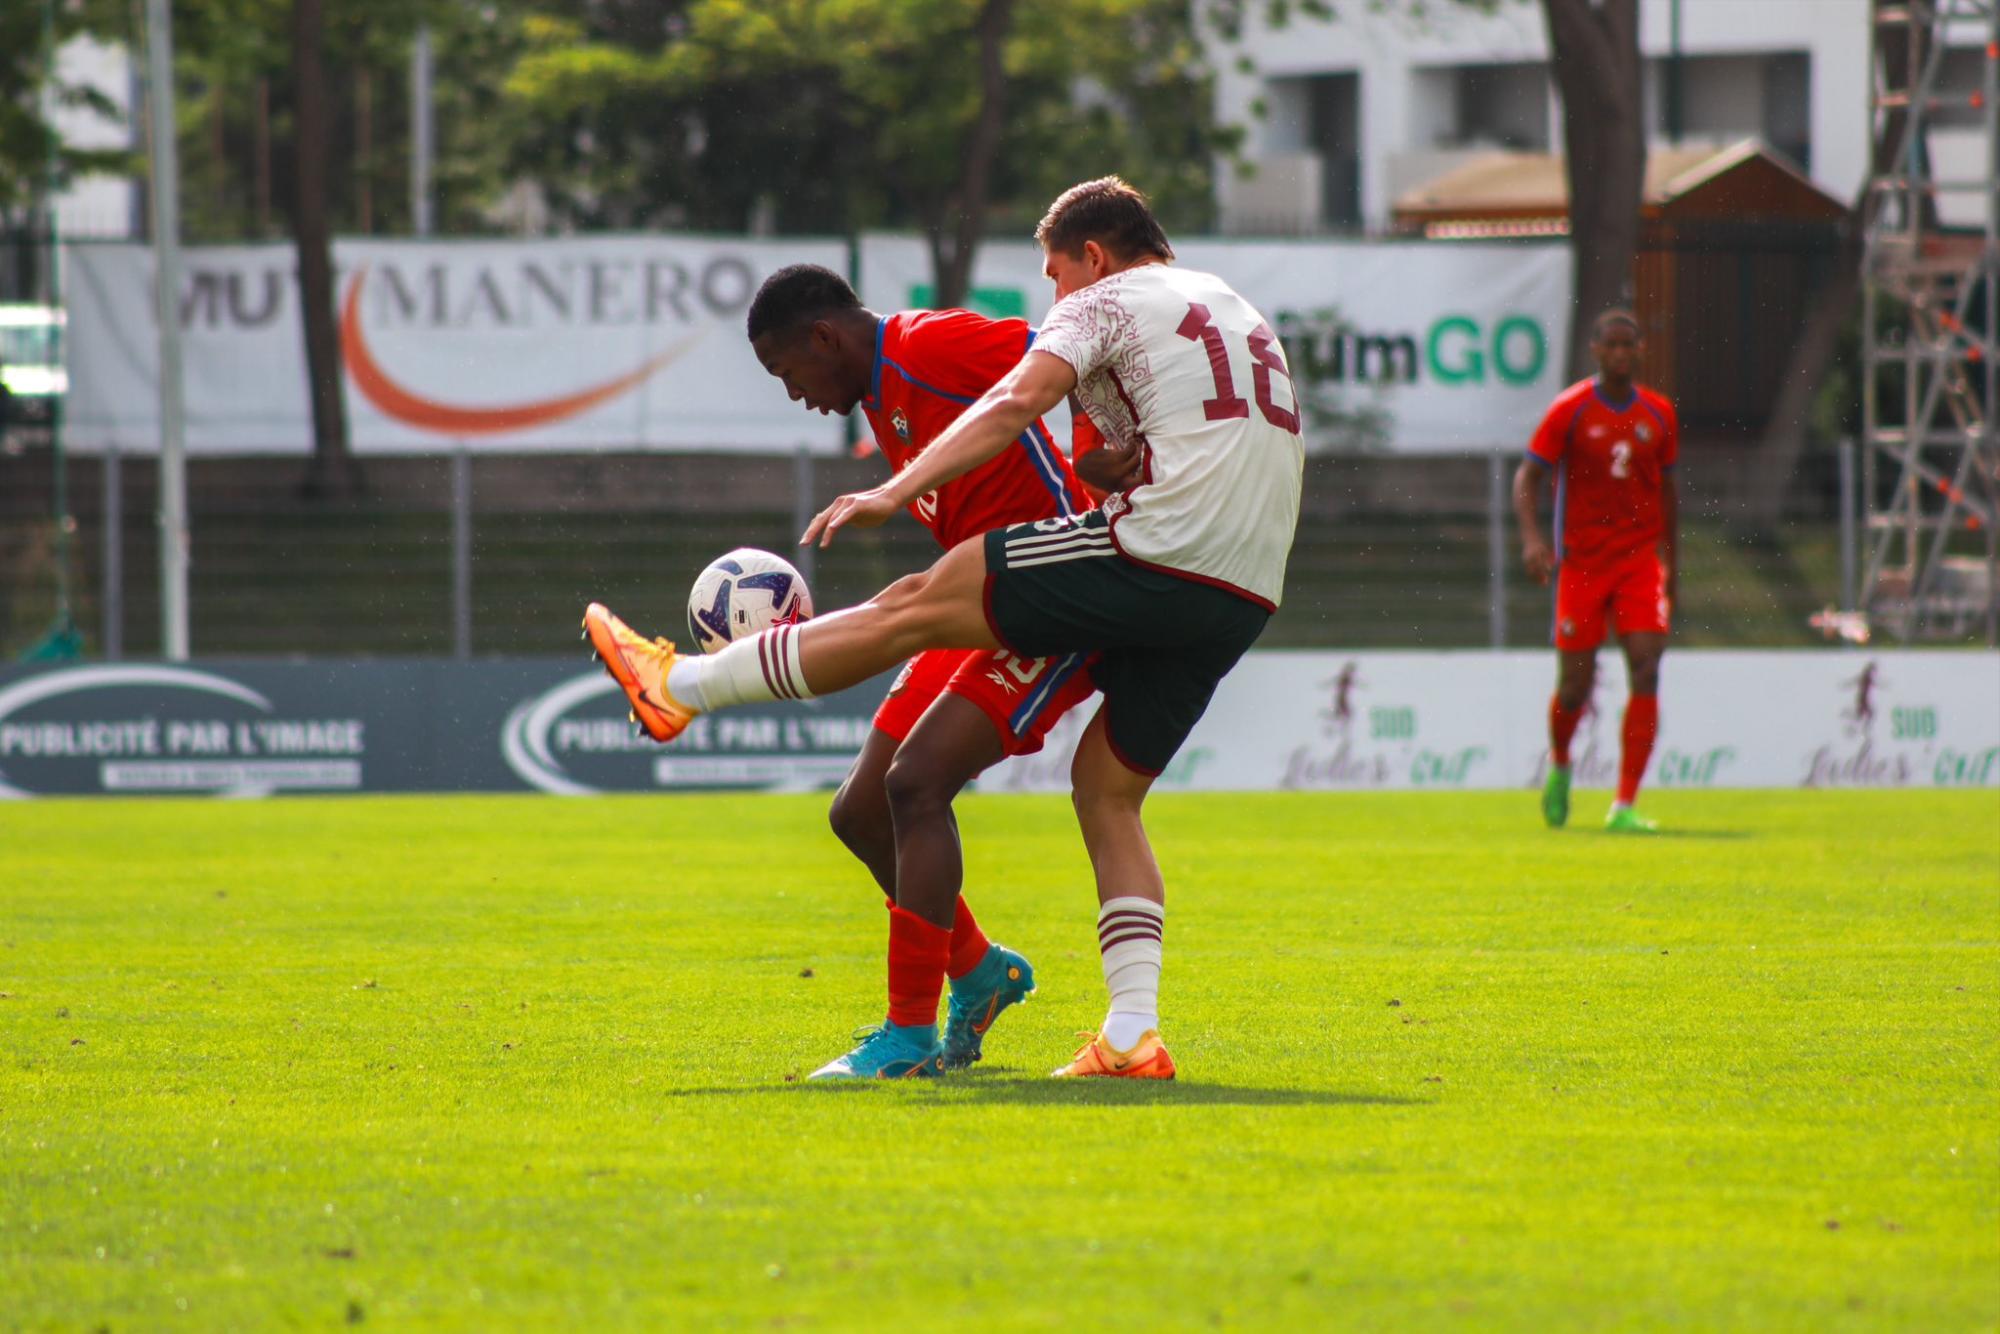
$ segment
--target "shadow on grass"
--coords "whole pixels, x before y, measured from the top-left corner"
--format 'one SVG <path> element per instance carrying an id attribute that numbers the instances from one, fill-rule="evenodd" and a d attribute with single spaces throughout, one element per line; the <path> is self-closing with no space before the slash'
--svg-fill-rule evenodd
<path id="1" fill-rule="evenodd" d="M 976 1074 L 954 1075 L 940 1079 L 894 1081 L 935 1090 L 936 1096 L 958 1102 L 988 1102 L 1056 1106 L 1186 1105 L 1191 1106 L 1427 1106 L 1429 1099 L 1347 1091 L 1246 1087 L 1180 1080 L 1170 1081 L 1103 1079 L 1058 1080 L 1001 1067 Z M 671 1090 L 664 1096 L 678 1098 L 766 1095 L 819 1097 L 826 1096 L 866 1096 L 881 1088 L 884 1082 L 853 1080 L 810 1082 L 802 1079 L 782 1084 Z"/>

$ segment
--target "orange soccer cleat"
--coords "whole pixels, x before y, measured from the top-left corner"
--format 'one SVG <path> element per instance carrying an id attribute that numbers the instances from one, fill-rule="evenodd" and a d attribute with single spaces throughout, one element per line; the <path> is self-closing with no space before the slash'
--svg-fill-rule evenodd
<path id="1" fill-rule="evenodd" d="M 678 655 L 673 644 L 665 638 L 649 639 L 639 634 L 600 603 L 591 603 L 581 623 L 595 655 L 625 693 L 632 706 L 632 716 L 656 742 L 670 742 L 683 731 L 696 714 L 676 702 L 666 688 L 667 675 Z"/>
<path id="2" fill-rule="evenodd" d="M 1089 1038 L 1068 1064 L 1052 1072 L 1053 1077 L 1113 1077 L 1170 1080 L 1176 1076 L 1175 1066 L 1156 1030 L 1147 1030 L 1130 1051 L 1121 1052 L 1111 1046 L 1101 1033 L 1078 1035 Z"/>

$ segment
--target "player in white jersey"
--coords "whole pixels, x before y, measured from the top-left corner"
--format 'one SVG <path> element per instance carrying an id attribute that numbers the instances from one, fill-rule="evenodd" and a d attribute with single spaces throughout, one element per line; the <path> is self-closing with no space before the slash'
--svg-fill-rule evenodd
<path id="1" fill-rule="evenodd" d="M 1113 176 L 1075 186 L 1056 200 L 1036 232 L 1059 299 L 1021 363 L 905 468 L 879 487 L 842 496 L 814 519 L 801 542 L 828 543 L 842 526 L 881 524 L 915 498 L 989 460 L 1072 391 L 1108 440 L 1079 475 L 1114 492 L 1101 511 L 1004 528 L 955 546 L 927 571 L 898 581 L 865 604 L 736 642 L 714 656 L 687 656 L 635 632 L 597 603 L 585 612 L 585 631 L 651 736 L 669 742 L 699 713 L 743 703 L 808 698 L 853 686 L 928 648 L 1005 649 L 1025 658 L 1094 651 L 1103 703 L 1079 745 L 1072 769 L 1074 805 L 1100 893 L 1099 944 L 1111 1002 L 1104 1026 L 1057 1074 L 1171 1078 L 1175 1069 L 1156 1030 L 1165 889 L 1140 816 L 1145 795 L 1201 715 L 1216 685 L 1255 640 L 1278 605 L 1297 519 L 1303 460 L 1297 404 L 1283 352 L 1263 317 L 1218 277 L 1171 268 L 1172 249 L 1141 194 Z M 897 1073 L 932 1073 L 923 1037 L 885 1024 L 854 1055 Z"/>

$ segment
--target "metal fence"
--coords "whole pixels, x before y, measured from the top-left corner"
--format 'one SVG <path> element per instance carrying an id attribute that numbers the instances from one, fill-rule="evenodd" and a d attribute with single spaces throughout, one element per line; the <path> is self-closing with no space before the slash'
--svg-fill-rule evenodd
<path id="1" fill-rule="evenodd" d="M 360 497 L 334 501 L 307 498 L 300 459 L 197 458 L 189 463 L 192 648 L 202 656 L 538 654 L 566 648 L 582 605 L 600 598 L 648 627 L 679 634 L 688 584 L 708 559 L 741 544 L 791 552 L 805 516 L 836 494 L 880 479 L 881 460 L 670 454 L 373 458 Z M 1468 647 L 1546 643 L 1550 596 L 1521 575 L 1507 491 L 1513 460 L 1314 457 L 1284 605 L 1263 641 L 1266 647 Z M 1843 597 L 1834 460 L 1816 457 L 1780 530 L 1745 538 L 1728 526 L 1735 463 L 1720 453 L 1691 459 L 1681 475 L 1709 477 L 1686 504 L 1680 639 L 1703 644 L 1808 643 L 1807 617 Z M 69 460 L 68 604 L 89 656 L 151 656 L 161 645 L 154 460 L 87 456 Z M 0 455 L 0 655 L 27 652 L 57 623 L 64 562 L 48 449 L 33 445 Z M 822 608 L 845 605 L 930 562 L 937 548 L 916 524 L 899 520 L 872 532 L 849 532 L 827 553 L 798 553 Z"/>

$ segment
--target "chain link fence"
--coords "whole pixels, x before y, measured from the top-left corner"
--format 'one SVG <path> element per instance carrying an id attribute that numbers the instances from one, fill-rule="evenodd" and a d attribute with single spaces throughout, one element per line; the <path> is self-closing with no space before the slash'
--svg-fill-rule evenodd
<path id="1" fill-rule="evenodd" d="M 300 459 L 200 458 L 189 461 L 192 645 L 199 656 L 369 656 L 542 654 L 567 650 L 582 606 L 597 598 L 658 633 L 681 634 L 686 591 L 700 568 L 721 552 L 744 544 L 795 554 L 824 610 L 857 601 L 936 556 L 935 543 L 912 521 L 844 534 L 829 552 L 796 553 L 802 519 L 835 495 L 879 480 L 881 460 L 689 454 L 381 458 L 366 461 L 362 494 L 344 501 L 307 498 Z M 1506 489 L 1514 460 L 1317 457 L 1310 461 L 1285 603 L 1263 641 L 1265 647 L 1529 647 L 1548 641 L 1550 596 L 1522 576 Z M 32 445 L 0 454 L 0 654 L 20 656 L 60 621 L 63 590 L 88 656 L 153 656 L 161 644 L 154 459 L 70 458 L 67 581 L 49 449 Z M 1745 538 L 1727 525 L 1732 467 L 1720 454 L 1685 506 L 1681 639 L 1688 643 L 1762 645 L 1811 642 L 1808 616 L 1840 601 L 1839 526 L 1832 461 L 1815 457 L 1779 530 Z M 1706 467 L 1698 452 L 1681 471 L 1685 483 Z"/>

